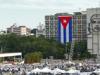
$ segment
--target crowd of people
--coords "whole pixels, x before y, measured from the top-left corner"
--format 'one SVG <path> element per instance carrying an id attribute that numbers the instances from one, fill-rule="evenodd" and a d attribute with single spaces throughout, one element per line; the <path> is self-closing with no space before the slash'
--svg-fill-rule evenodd
<path id="1" fill-rule="evenodd" d="M 54 68 L 59 68 L 59 69 L 67 71 L 71 68 L 71 69 L 80 71 L 80 73 L 84 72 L 88 72 L 92 73 L 96 71 L 94 70 L 100 69 L 100 64 L 96 64 L 84 63 L 80 63 L 66 62 L 59 62 L 57 63 L 52 63 L 54 64 L 46 63 L 41 63 L 27 64 L 13 64 L 15 65 L 9 64 L 1 64 L 0 67 L 0 75 L 34 75 L 30 72 L 33 70 L 37 68 L 42 69 L 45 67 L 47 67 L 51 69 L 52 70 L 56 69 Z"/>

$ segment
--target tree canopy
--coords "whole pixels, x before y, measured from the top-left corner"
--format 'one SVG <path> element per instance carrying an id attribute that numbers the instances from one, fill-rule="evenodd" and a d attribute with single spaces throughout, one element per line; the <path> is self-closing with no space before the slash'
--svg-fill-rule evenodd
<path id="1" fill-rule="evenodd" d="M 0 48 L 2 48 L 2 52 L 22 52 L 24 57 L 25 55 L 25 54 L 33 52 L 41 52 L 43 54 L 43 58 L 49 58 L 49 56 L 55 56 L 53 57 L 58 59 L 59 58 L 64 58 L 64 52 L 65 54 L 64 45 L 61 44 L 54 40 L 50 39 L 46 39 L 43 37 L 42 36 L 37 38 L 34 36 L 21 36 L 13 34 L 8 34 L 6 35 L 0 35 Z"/>
<path id="2" fill-rule="evenodd" d="M 44 58 L 50 58 L 48 57 L 52 56 L 57 59 L 63 59 L 65 58 L 64 54 L 66 53 L 69 54 L 70 50 L 70 45 L 72 44 L 68 43 L 66 46 L 66 47 L 65 49 L 65 45 L 60 43 L 53 39 L 46 39 L 45 37 L 41 36 L 37 38 L 34 36 L 21 36 L 13 34 L 8 34 L 6 35 L 0 35 L 0 44 L 1 52 L 21 52 L 23 53 L 23 57 L 27 54 L 37 52 L 41 52 L 41 54 L 43 57 Z M 87 50 L 87 42 L 85 41 L 79 41 L 81 42 L 76 42 L 74 48 L 74 52 L 73 59 L 83 59 L 88 58 L 89 53 L 90 54 Z"/>

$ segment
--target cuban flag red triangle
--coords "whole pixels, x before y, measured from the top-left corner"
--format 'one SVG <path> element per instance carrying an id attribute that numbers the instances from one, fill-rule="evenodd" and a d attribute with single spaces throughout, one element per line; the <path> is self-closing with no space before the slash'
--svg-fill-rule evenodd
<path id="1" fill-rule="evenodd" d="M 64 29 L 66 29 L 67 26 L 71 18 L 70 16 L 65 17 L 67 16 L 64 16 L 60 17 L 61 24 L 62 24 Z"/>

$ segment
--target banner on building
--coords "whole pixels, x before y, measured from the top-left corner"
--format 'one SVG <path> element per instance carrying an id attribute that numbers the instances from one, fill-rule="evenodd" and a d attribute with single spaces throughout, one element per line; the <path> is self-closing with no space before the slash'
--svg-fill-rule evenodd
<path id="1" fill-rule="evenodd" d="M 72 40 L 72 17 L 70 16 L 59 16 L 58 19 L 58 39 L 61 43 L 66 44 L 66 42 L 71 42 Z"/>

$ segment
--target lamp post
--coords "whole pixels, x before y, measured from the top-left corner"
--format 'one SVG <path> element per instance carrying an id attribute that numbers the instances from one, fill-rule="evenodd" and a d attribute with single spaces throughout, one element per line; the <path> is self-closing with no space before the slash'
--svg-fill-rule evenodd
<path id="1" fill-rule="evenodd" d="M 69 59 L 68 58 L 67 49 L 67 45 L 69 44 L 65 43 L 65 52 L 64 57 L 65 55 L 65 60 Z"/>

